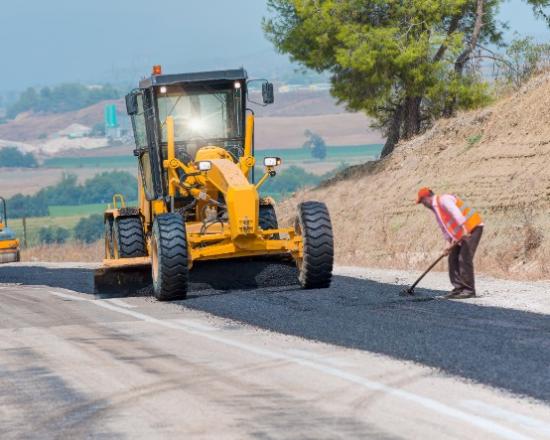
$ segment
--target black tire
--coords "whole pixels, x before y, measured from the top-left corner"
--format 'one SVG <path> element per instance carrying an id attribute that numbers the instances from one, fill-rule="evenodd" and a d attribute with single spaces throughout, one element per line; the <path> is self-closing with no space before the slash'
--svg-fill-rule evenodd
<path id="1" fill-rule="evenodd" d="M 143 257 L 147 255 L 145 241 L 141 217 L 137 216 L 133 216 L 131 217 L 119 217 L 114 220 L 113 231 L 114 255 L 120 258 L 130 258 Z"/>
<path id="2" fill-rule="evenodd" d="M 185 223 L 181 215 L 173 213 L 168 213 L 156 217 L 153 224 L 153 230 L 151 244 L 152 276 L 153 280 L 153 289 L 155 297 L 161 301 L 180 300 L 186 298 L 187 294 L 189 274 L 187 241 Z"/>
<path id="3" fill-rule="evenodd" d="M 113 230 L 113 219 L 114 218 L 110 217 L 104 220 L 104 232 L 105 254 L 105 259 L 113 259 L 115 255 L 114 254 Z"/>
<path id="4" fill-rule="evenodd" d="M 332 226 L 328 209 L 324 203 L 311 201 L 302 203 L 298 206 L 298 214 L 295 225 L 297 233 L 302 235 L 303 241 L 303 259 L 297 262 L 299 273 L 299 281 L 303 289 L 326 288 L 330 286 L 332 275 L 334 256 L 334 246 Z"/>
<path id="5" fill-rule="evenodd" d="M 259 214 L 259 225 L 262 230 L 278 229 L 278 222 L 276 212 L 273 205 L 260 205 Z M 275 239 L 279 239 L 279 234 L 274 234 L 268 238 Z"/>

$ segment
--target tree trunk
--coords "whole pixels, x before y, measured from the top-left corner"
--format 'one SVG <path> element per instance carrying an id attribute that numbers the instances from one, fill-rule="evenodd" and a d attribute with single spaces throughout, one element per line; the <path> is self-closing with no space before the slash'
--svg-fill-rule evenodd
<path id="1" fill-rule="evenodd" d="M 394 149 L 400 139 L 401 132 L 401 128 L 403 117 L 403 109 L 402 105 L 398 105 L 394 111 L 391 120 L 390 124 L 387 131 L 387 139 L 381 153 L 381 157 L 385 157 L 389 155 Z"/>
<path id="2" fill-rule="evenodd" d="M 476 17 L 472 34 L 469 44 L 459 56 L 455 62 L 455 73 L 458 77 L 462 77 L 465 65 L 469 60 L 472 53 L 476 48 L 483 25 L 484 5 L 485 0 L 477 0 L 476 7 Z M 456 108 L 456 104 L 457 100 L 456 96 L 453 96 L 449 103 L 445 107 L 442 114 L 446 117 L 450 117 L 454 115 Z"/>
<path id="3" fill-rule="evenodd" d="M 406 97 L 404 101 L 404 107 L 403 130 L 402 136 L 404 139 L 408 139 L 416 135 L 420 132 L 421 124 L 421 119 L 420 106 L 422 98 L 420 97 Z"/>

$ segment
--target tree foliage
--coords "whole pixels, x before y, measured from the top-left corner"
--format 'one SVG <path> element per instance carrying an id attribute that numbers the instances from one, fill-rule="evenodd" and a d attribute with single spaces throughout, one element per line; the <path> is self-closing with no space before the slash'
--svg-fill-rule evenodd
<path id="1" fill-rule="evenodd" d="M 95 214 L 85 218 L 81 218 L 74 228 L 74 236 L 75 240 L 80 241 L 86 243 L 92 243 L 98 241 L 103 236 L 104 230 L 104 222 L 102 214 Z"/>
<path id="2" fill-rule="evenodd" d="M 81 184 L 78 183 L 76 175 L 70 174 L 64 174 L 62 178 L 57 184 L 43 188 L 33 196 L 15 195 L 7 201 L 11 216 L 15 218 L 48 216 L 48 206 L 55 205 L 75 205 L 99 203 L 109 203 L 112 199 L 113 194 L 120 193 L 128 200 L 137 200 L 137 179 L 128 172 L 111 171 L 98 174 Z"/>
<path id="3" fill-rule="evenodd" d="M 43 227 L 38 230 L 38 241 L 42 244 L 61 244 L 66 242 L 70 236 L 70 231 L 65 228 L 57 226 L 49 226 L 47 227 Z"/>
<path id="4" fill-rule="evenodd" d="M 501 26 L 495 18 L 500 0 L 450 0 L 443 2 L 431 0 L 267 0 L 272 16 L 264 20 L 264 32 L 279 51 L 290 55 L 292 60 L 318 72 L 331 72 L 332 94 L 351 110 L 363 111 L 375 119 L 377 126 L 383 129 L 388 139 L 382 155 L 388 154 L 399 140 L 417 134 L 435 117 L 452 114 L 457 108 L 470 108 L 485 104 L 490 98 L 488 88 L 480 74 L 470 62 L 475 49 L 486 43 L 500 44 L 502 39 Z M 536 3 L 545 7 L 548 0 L 531 0 L 531 4 Z"/>
<path id="5" fill-rule="evenodd" d="M 308 138 L 302 147 L 308 150 L 310 150 L 312 157 L 322 160 L 326 158 L 327 152 L 327 148 L 326 144 L 324 140 L 321 136 L 308 129 L 304 131 L 304 135 Z"/>
<path id="6" fill-rule="evenodd" d="M 8 118 L 14 118 L 20 113 L 28 111 L 48 113 L 58 113 L 72 111 L 84 108 L 104 100 L 121 98 L 123 92 L 109 85 L 99 86 L 88 86 L 80 84 L 62 84 L 52 88 L 46 87 L 39 90 L 31 87 L 27 89 L 21 94 L 16 102 L 8 107 L 7 114 Z"/>
<path id="7" fill-rule="evenodd" d="M 496 58 L 496 64 L 498 68 L 498 76 L 502 77 L 506 83 L 511 85 L 517 89 L 535 74 L 540 71 L 550 66 L 550 44 L 546 43 L 535 43 L 531 37 L 515 38 L 507 47 L 504 56 Z"/>
<path id="8" fill-rule="evenodd" d="M 20 151 L 17 147 L 5 147 L 0 149 L 0 167 L 29 168 L 34 168 L 38 166 L 36 159 L 32 153 L 24 153 Z"/>

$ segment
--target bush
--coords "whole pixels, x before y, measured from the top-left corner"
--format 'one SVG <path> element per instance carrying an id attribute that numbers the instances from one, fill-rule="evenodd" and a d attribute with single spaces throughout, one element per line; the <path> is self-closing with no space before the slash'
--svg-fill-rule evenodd
<path id="1" fill-rule="evenodd" d="M 126 200 L 137 200 L 137 179 L 128 172 L 113 171 L 99 174 L 87 180 L 82 184 L 78 184 L 76 175 L 70 174 L 64 174 L 61 180 L 55 185 L 44 188 L 33 196 L 24 196 L 19 194 L 8 200 L 8 205 L 12 218 L 48 216 L 48 205 L 72 205 L 102 203 L 109 203 L 112 199 L 113 194 L 118 193 L 122 194 Z"/>
<path id="2" fill-rule="evenodd" d="M 104 225 L 103 216 L 100 214 L 95 214 L 86 218 L 82 218 L 77 224 L 74 229 L 74 238 L 78 241 L 86 243 L 92 243 L 102 238 L 104 230 Z"/>
<path id="3" fill-rule="evenodd" d="M 36 196 L 26 196 L 21 194 L 17 194 L 7 200 L 7 206 L 10 217 L 14 218 L 33 217 L 42 217 L 48 215 L 48 205 L 43 197 Z"/>
<path id="4" fill-rule="evenodd" d="M 38 165 L 36 160 L 32 153 L 25 153 L 21 152 L 18 148 L 14 147 L 5 147 L 0 149 L 0 167 L 9 167 L 30 168 L 34 168 Z"/>
<path id="5" fill-rule="evenodd" d="M 18 101 L 8 107 L 7 116 L 13 119 L 20 113 L 28 111 L 50 113 L 56 113 L 72 111 L 81 109 L 107 99 L 117 99 L 121 97 L 123 93 L 109 85 L 97 87 L 91 87 L 80 84 L 62 84 L 53 88 L 45 87 L 38 91 L 31 87 L 24 91 L 19 97 Z"/>
<path id="6" fill-rule="evenodd" d="M 38 239 L 41 244 L 61 244 L 66 242 L 70 235 L 69 230 L 61 227 L 55 226 L 41 227 L 38 232 Z"/>
<path id="7" fill-rule="evenodd" d="M 302 147 L 309 150 L 313 158 L 324 160 L 327 154 L 327 149 L 326 144 L 323 138 L 319 135 L 307 129 L 303 134 L 308 138 Z"/>

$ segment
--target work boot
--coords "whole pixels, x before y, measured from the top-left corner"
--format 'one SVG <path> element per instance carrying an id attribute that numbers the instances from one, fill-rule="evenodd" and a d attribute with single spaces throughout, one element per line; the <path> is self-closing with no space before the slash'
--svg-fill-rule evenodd
<path id="1" fill-rule="evenodd" d="M 461 293 L 461 290 L 454 288 L 452 291 L 444 295 L 443 298 L 447 299 L 451 299 L 454 298 L 457 294 Z"/>
<path id="2" fill-rule="evenodd" d="M 458 291 L 453 290 L 453 291 L 450 292 L 444 295 L 443 298 L 448 299 L 454 299 L 456 296 L 457 295 L 461 293 Z"/>
<path id="3" fill-rule="evenodd" d="M 463 291 L 455 294 L 450 298 L 455 299 L 466 299 L 474 297 L 476 297 L 476 293 L 475 292 L 471 292 Z"/>

